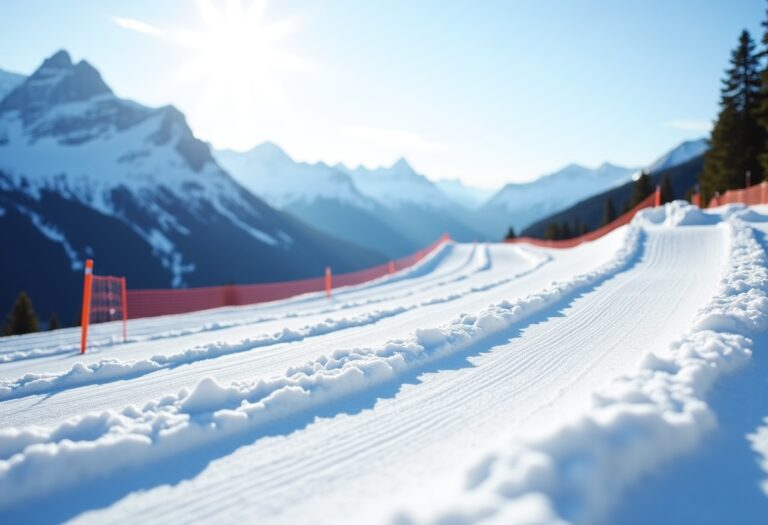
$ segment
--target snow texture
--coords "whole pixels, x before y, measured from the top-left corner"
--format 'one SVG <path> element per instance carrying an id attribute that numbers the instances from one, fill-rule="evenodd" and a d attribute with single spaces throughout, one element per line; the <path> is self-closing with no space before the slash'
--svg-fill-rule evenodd
<path id="1" fill-rule="evenodd" d="M 206 378 L 191 389 L 168 395 L 139 407 L 130 406 L 120 411 L 111 410 L 72 419 L 53 428 L 0 429 L 0 509 L 13 505 L 62 485 L 106 475 L 118 469 L 187 452 L 241 432 L 267 427 L 279 420 L 386 382 L 393 381 L 413 368 L 459 351 L 500 331 L 553 304 L 565 296 L 575 294 L 608 275 L 621 271 L 636 257 L 644 234 L 638 227 L 626 229 L 626 240 L 613 260 L 597 270 L 552 285 L 539 293 L 493 305 L 475 314 L 461 314 L 442 327 L 418 329 L 403 339 L 394 339 L 378 347 L 340 350 L 288 369 L 282 376 L 221 385 L 213 378 Z M 88 374 L 85 369 L 77 369 L 73 375 Z"/>
<path id="2" fill-rule="evenodd" d="M 747 363 L 751 355 L 749 336 L 765 330 L 768 325 L 768 276 L 766 254 L 755 238 L 752 228 L 739 218 L 731 215 L 723 225 L 730 232 L 730 249 L 728 267 L 716 297 L 699 312 L 692 331 L 671 346 L 664 356 L 649 354 L 637 373 L 616 380 L 596 395 L 593 409 L 560 428 L 524 441 L 510 439 L 505 447 L 486 451 L 473 470 L 467 472 L 464 492 L 443 498 L 448 504 L 438 511 L 409 510 L 396 515 L 395 523 L 507 523 L 510 516 L 522 515 L 529 523 L 599 523 L 629 484 L 664 461 L 696 446 L 704 434 L 717 424 L 704 399 L 717 378 Z M 633 223 L 633 228 L 647 223 L 673 225 L 709 221 L 684 204 L 674 203 L 640 215 Z M 765 430 L 761 428 L 753 438 L 753 447 L 764 455 L 766 448 Z"/>

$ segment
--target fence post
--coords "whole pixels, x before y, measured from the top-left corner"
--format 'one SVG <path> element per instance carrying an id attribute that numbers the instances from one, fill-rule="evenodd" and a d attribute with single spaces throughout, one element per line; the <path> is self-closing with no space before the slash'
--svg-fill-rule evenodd
<path id="1" fill-rule="evenodd" d="M 121 303 L 122 307 L 123 327 L 123 333 L 124 343 L 128 342 L 127 341 L 127 321 L 128 317 L 127 310 L 127 293 L 126 278 L 122 276 L 121 281 Z"/>
<path id="2" fill-rule="evenodd" d="M 86 353 L 88 331 L 90 316 L 91 297 L 92 287 L 93 259 L 87 259 L 85 262 L 84 278 L 83 301 L 81 315 L 81 354 Z"/>
<path id="3" fill-rule="evenodd" d="M 330 266 L 325 267 L 325 287 L 326 295 L 329 300 L 331 296 L 332 284 L 332 271 Z"/>
<path id="4" fill-rule="evenodd" d="M 655 191 L 654 206 L 658 208 L 661 204 L 661 194 L 660 185 L 657 185 Z"/>

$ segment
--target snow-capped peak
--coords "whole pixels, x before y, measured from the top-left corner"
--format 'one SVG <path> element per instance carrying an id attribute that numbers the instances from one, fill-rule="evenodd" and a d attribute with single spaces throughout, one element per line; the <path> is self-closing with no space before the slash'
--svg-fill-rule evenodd
<path id="1" fill-rule="evenodd" d="M 400 158 L 389 167 L 382 167 L 369 169 L 361 165 L 351 169 L 341 164 L 337 164 L 336 168 L 349 174 L 361 193 L 387 207 L 398 207 L 406 204 L 432 208 L 438 208 L 453 207 L 453 202 L 437 186 L 424 176 L 415 171 L 408 161 L 404 158 Z"/>
<path id="2" fill-rule="evenodd" d="M 102 95 L 112 95 L 112 92 L 96 69 L 84 60 L 74 64 L 67 52 L 62 50 L 45 60 L 37 70 L 0 101 L 0 114 L 12 111 L 18 111 L 26 124 L 58 105 L 86 101 Z"/>
<path id="3" fill-rule="evenodd" d="M 222 150 L 216 152 L 216 158 L 220 164 L 246 187 L 275 207 L 284 208 L 298 202 L 311 203 L 318 199 L 327 199 L 339 201 L 359 208 L 370 209 L 374 204 L 358 192 L 348 174 L 334 167 L 321 163 L 312 164 L 294 161 L 282 148 L 272 142 L 264 142 L 245 152 Z"/>

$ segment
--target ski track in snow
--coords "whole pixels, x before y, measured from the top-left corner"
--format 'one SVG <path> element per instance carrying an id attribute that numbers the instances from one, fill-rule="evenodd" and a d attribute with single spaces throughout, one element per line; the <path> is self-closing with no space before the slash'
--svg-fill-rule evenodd
<path id="1" fill-rule="evenodd" d="M 506 446 L 492 451 L 468 473 L 466 490 L 449 498 L 451 503 L 432 516 L 400 515 L 398 523 L 504 523 L 522 516 L 530 523 L 599 523 L 631 482 L 666 460 L 694 447 L 705 433 L 717 424 L 705 401 L 706 395 L 718 377 L 746 364 L 751 356 L 749 336 L 768 328 L 768 276 L 765 253 L 756 240 L 750 227 L 736 217 L 727 223 L 731 236 L 728 269 L 717 296 L 699 312 L 691 332 L 673 343 L 666 358 L 650 353 L 638 371 L 614 381 L 595 396 L 595 407 L 563 428 L 527 442 L 511 440 Z M 766 443 L 762 429 L 752 436 L 753 447 L 762 454 Z M 653 223 L 656 210 L 642 217 Z"/>
<path id="2" fill-rule="evenodd" d="M 131 334 L 138 331 L 139 335 L 130 335 L 125 342 L 120 334 L 119 323 L 108 323 L 93 326 L 89 342 L 89 352 L 116 347 L 124 344 L 170 339 L 236 327 L 294 318 L 301 316 L 322 315 L 406 298 L 470 278 L 475 273 L 488 270 L 490 262 L 487 245 L 473 246 L 463 263 L 447 272 L 430 273 L 430 269 L 438 267 L 457 246 L 453 244 L 446 244 L 414 267 L 363 285 L 344 287 L 335 291 L 331 305 L 326 301 L 324 293 L 314 293 L 283 301 L 243 307 L 227 307 L 200 313 L 170 316 L 131 321 Z M 37 345 L 31 350 L 19 350 L 30 345 L 28 341 L 13 344 L 14 337 L 0 345 L 0 364 L 24 360 L 77 353 L 80 351 L 79 328 L 35 338 L 48 346 Z M 542 255 L 520 249 L 518 253 L 523 258 L 527 258 L 534 267 L 543 263 Z M 365 291 L 387 284 L 387 294 L 380 294 L 371 298 L 360 298 Z M 294 304 L 294 308 L 278 308 L 285 313 L 253 315 L 277 305 Z M 419 279 L 415 287 L 392 286 L 394 284 L 406 282 L 426 274 L 426 279 Z M 167 329 L 168 324 L 182 324 L 183 328 Z M 99 332 L 112 332 L 105 338 Z M 212 316 L 219 316 L 221 320 L 211 321 Z"/>
<path id="3" fill-rule="evenodd" d="M 169 355 L 158 354 L 148 359 L 133 361 L 122 361 L 115 359 L 102 360 L 90 364 L 76 363 L 70 370 L 60 374 L 27 374 L 14 380 L 0 380 L 0 401 L 32 394 L 47 393 L 60 389 L 136 377 L 168 367 L 173 367 L 230 354 L 244 352 L 280 343 L 294 342 L 354 327 L 360 327 L 375 323 L 382 319 L 395 316 L 420 307 L 446 303 L 463 298 L 470 294 L 486 291 L 519 278 L 522 274 L 534 271 L 549 260 L 543 256 L 532 267 L 520 273 L 481 285 L 473 286 L 463 291 L 388 309 L 376 310 L 352 317 L 328 318 L 316 324 L 304 326 L 297 330 L 286 328 L 278 332 L 244 340 L 234 343 L 218 342 Z M 483 248 L 481 263 L 477 265 L 477 271 L 485 271 L 490 267 L 487 251 Z"/>
<path id="4" fill-rule="evenodd" d="M 391 380 L 413 368 L 462 349 L 552 304 L 566 294 L 572 294 L 625 267 L 639 251 L 642 233 L 639 229 L 629 229 L 625 245 L 615 259 L 600 270 L 552 286 L 539 294 L 494 305 L 476 315 L 463 314 L 442 328 L 419 329 L 405 340 L 394 340 L 378 348 L 341 350 L 289 370 L 283 376 L 222 386 L 212 378 L 204 378 L 193 391 L 170 394 L 141 408 L 130 406 L 119 412 L 111 411 L 72 420 L 52 429 L 11 429 L 0 431 L 0 502 L 0 508 L 22 501 L 59 486 L 106 474 L 139 462 L 158 460 L 280 419 Z M 46 468 L 45 476 L 41 477 L 37 467 L 44 464 Z"/>
<path id="5" fill-rule="evenodd" d="M 750 335 L 768 327 L 768 276 L 765 253 L 746 220 L 763 220 L 742 209 L 727 209 L 717 216 L 676 203 L 641 214 L 631 226 L 595 243 L 567 251 L 453 246 L 454 256 L 439 254 L 401 275 L 337 292 L 339 303 L 329 306 L 316 297 L 139 322 L 136 345 L 154 346 L 224 333 L 222 340 L 157 352 L 135 360 L 104 360 L 104 350 L 120 347 L 105 336 L 89 361 L 62 369 L 62 350 L 77 340 L 74 331 L 46 348 L 14 337 L 0 351 L 0 419 L 8 425 L 0 429 L 0 521 L 60 521 L 77 517 L 80 522 L 187 522 L 209 520 L 295 523 L 311 515 L 317 523 L 594 523 L 604 518 L 626 487 L 656 465 L 693 447 L 716 423 L 705 396 L 718 377 L 750 361 Z M 768 422 L 749 437 L 768 474 Z M 85 412 L 72 418 L 54 414 L 58 402 L 77 415 L 80 391 Z M 494 255 L 527 260 L 527 266 L 499 264 Z M 38 371 L 23 375 L 11 373 L 28 365 Z M 591 265 L 580 253 L 608 261 Z M 283 325 L 282 331 L 260 331 L 260 327 Z M 176 330 L 166 329 L 176 318 L 184 324 Z"/>

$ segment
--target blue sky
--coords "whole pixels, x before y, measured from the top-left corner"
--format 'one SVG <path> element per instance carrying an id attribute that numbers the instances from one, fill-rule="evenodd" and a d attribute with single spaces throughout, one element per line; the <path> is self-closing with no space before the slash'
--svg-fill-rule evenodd
<path id="1" fill-rule="evenodd" d="M 767 4 L 763 0 L 527 1 L 378 0 L 272 0 L 256 15 L 256 3 L 242 0 L 243 13 L 253 8 L 251 18 L 235 12 L 236 2 L 201 2 L 177 0 L 123 2 L 103 0 L 0 0 L 0 68 L 30 74 L 44 58 L 62 47 L 95 65 L 118 94 L 152 106 L 172 103 L 183 110 L 197 135 L 219 147 L 244 149 L 268 139 L 277 142 L 298 160 L 361 163 L 372 166 L 390 163 L 403 155 L 430 178 L 460 178 L 470 184 L 489 186 L 531 179 L 575 161 L 592 167 L 606 161 L 632 166 L 644 165 L 680 141 L 707 135 L 706 126 L 716 116 L 720 79 L 741 30 L 747 28 L 757 39 Z M 214 37 L 210 28 L 215 17 L 223 18 Z M 241 31 L 243 39 L 220 38 Z"/>

